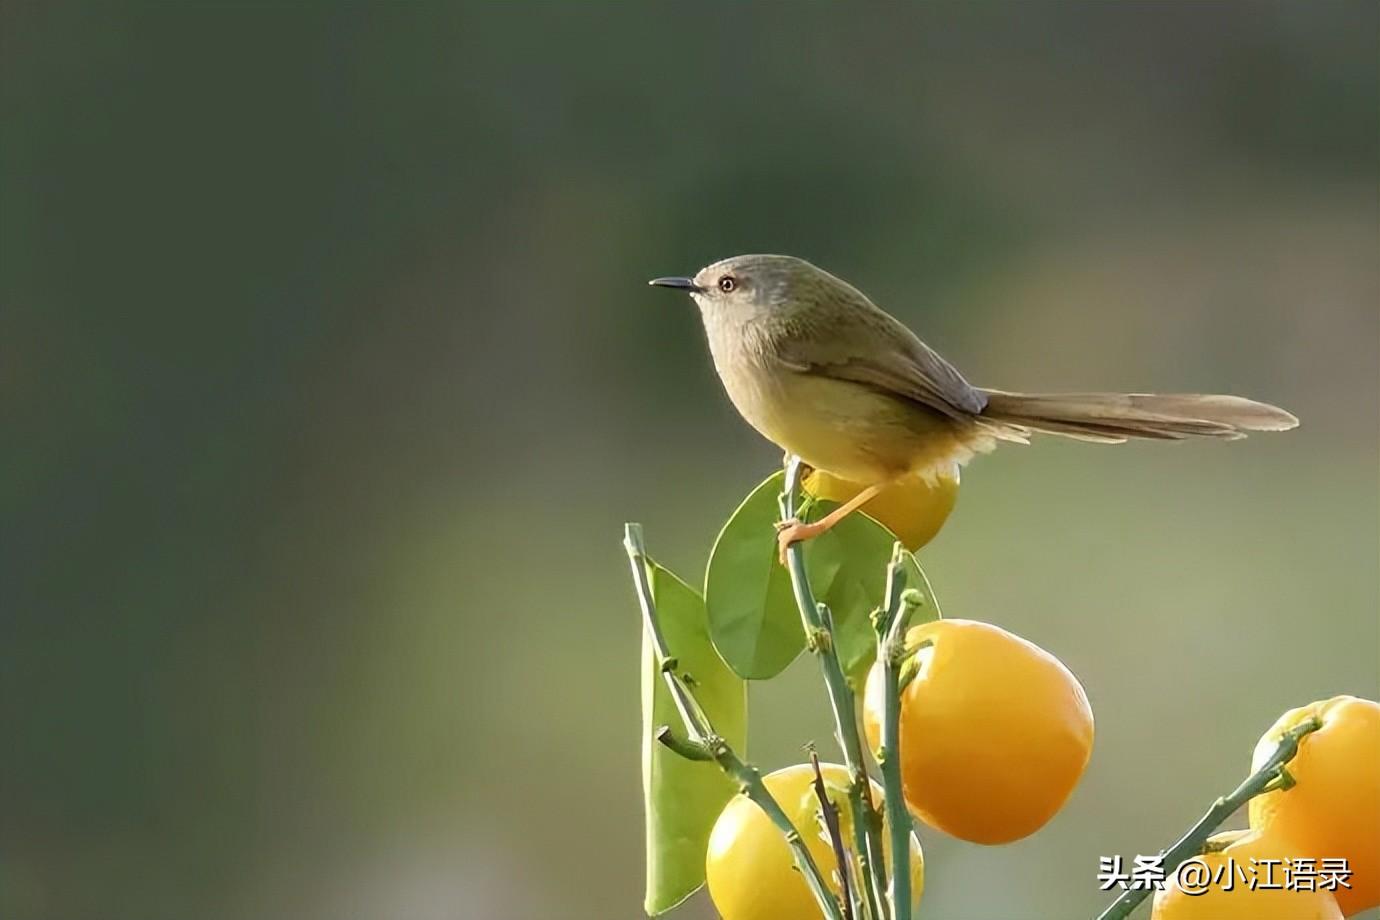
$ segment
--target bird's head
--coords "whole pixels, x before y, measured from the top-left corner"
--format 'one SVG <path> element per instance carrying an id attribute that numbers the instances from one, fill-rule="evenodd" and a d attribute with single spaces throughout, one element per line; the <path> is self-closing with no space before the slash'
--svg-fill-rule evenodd
<path id="1" fill-rule="evenodd" d="M 683 290 L 689 293 L 700 308 L 706 321 L 723 319 L 740 322 L 766 316 L 782 316 L 852 291 L 846 283 L 804 260 L 791 256 L 768 254 L 747 254 L 720 260 L 702 269 L 692 277 L 667 277 L 652 279 L 651 285 Z"/>

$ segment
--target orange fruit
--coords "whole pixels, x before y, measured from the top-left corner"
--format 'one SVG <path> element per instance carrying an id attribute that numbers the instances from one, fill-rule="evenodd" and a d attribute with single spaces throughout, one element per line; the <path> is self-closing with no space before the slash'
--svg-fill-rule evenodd
<path id="1" fill-rule="evenodd" d="M 1252 799 L 1249 805 L 1250 826 L 1293 841 L 1301 848 L 1297 856 L 1318 859 L 1346 859 L 1350 870 L 1350 889 L 1338 889 L 1334 895 L 1346 916 L 1380 905 L 1380 703 L 1350 696 L 1339 696 L 1286 712 L 1260 739 L 1253 755 L 1253 769 L 1257 769 L 1270 757 L 1281 734 L 1316 715 L 1323 726 L 1300 739 L 1298 755 L 1285 767 L 1297 782 L 1292 788 L 1273 791 Z"/>
<path id="2" fill-rule="evenodd" d="M 900 731 L 903 790 L 909 809 L 925 822 L 956 837 L 981 844 L 1007 843 L 1025 837 L 1042 827 L 1066 801 L 1089 761 L 1094 735 L 1093 715 L 1081 685 L 1063 664 L 1039 647 L 992 624 L 947 618 L 914 627 L 907 634 L 908 649 L 927 641 L 933 645 L 914 651 L 920 670 L 901 694 Z M 881 666 L 875 664 L 866 685 L 863 716 L 866 735 L 874 750 L 879 746 L 883 703 Z"/>
<path id="3" fill-rule="evenodd" d="M 940 477 L 932 484 L 919 477 L 911 476 L 892 483 L 863 505 L 861 510 L 890 530 L 912 553 L 930 542 L 939 531 L 955 505 L 959 486 L 959 468 L 954 466 L 951 474 Z M 802 486 L 807 495 L 843 504 L 855 496 L 866 487 L 820 470 L 813 470 L 803 479 Z"/>
<path id="4" fill-rule="evenodd" d="M 1232 831 L 1209 838 L 1209 852 L 1188 863 L 1166 881 L 1164 888 L 1155 893 L 1150 920 L 1341 920 L 1343 915 L 1333 894 L 1325 890 L 1299 890 L 1287 867 L 1297 855 L 1292 845 L 1282 839 L 1254 831 Z"/>
<path id="5" fill-rule="evenodd" d="M 710 834 L 706 860 L 706 879 L 710 896 L 723 920 L 795 920 L 819 916 L 819 908 L 793 860 L 792 853 L 780 831 L 750 799 L 741 794 L 729 801 Z M 796 828 L 835 895 L 841 891 L 836 854 L 820 817 L 820 805 L 813 785 L 814 775 L 811 764 L 799 764 L 765 775 L 764 783 Z M 829 800 L 838 807 L 842 838 L 852 851 L 852 814 L 848 799 L 849 775 L 844 765 L 820 764 Z M 923 855 L 913 835 L 910 866 L 913 902 L 918 904 L 923 886 Z M 882 788 L 873 782 L 873 801 L 881 808 Z M 891 867 L 890 849 L 883 833 L 884 856 Z"/>

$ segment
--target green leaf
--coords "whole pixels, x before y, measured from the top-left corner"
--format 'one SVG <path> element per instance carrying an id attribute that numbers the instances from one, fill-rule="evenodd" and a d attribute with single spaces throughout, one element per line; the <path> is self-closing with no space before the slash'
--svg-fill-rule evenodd
<path id="1" fill-rule="evenodd" d="M 829 605 L 834 621 L 834 641 L 843 669 L 855 691 L 859 691 L 876 656 L 876 634 L 870 615 L 883 601 L 887 568 L 897 537 L 865 513 L 857 512 L 846 517 L 828 532 L 804 544 L 806 568 L 817 600 Z M 818 502 L 806 511 L 808 519 L 817 519 L 837 506 L 831 502 Z M 819 578 L 816 566 L 821 571 L 834 570 L 833 578 L 826 582 Z M 827 569 L 815 560 L 828 559 Z"/>
<path id="2" fill-rule="evenodd" d="M 805 638 L 787 570 L 777 560 L 775 525 L 781 515 L 776 501 L 782 489 L 783 473 L 774 474 L 753 490 L 725 524 L 712 551 L 706 576 L 705 596 L 711 636 L 716 649 L 733 671 L 746 679 L 769 679 L 782 671 L 804 648 Z M 854 512 L 828 532 L 804 543 L 806 571 L 816 600 L 828 604 L 834 617 L 836 649 L 852 683 L 859 685 L 875 657 L 875 635 L 869 613 L 881 603 L 886 569 L 896 537 L 867 515 Z M 814 520 L 836 506 L 828 501 L 808 504 L 803 518 Z"/>
<path id="3" fill-rule="evenodd" d="M 652 917 L 673 909 L 703 884 L 707 841 L 715 821 L 737 788 L 715 763 L 687 761 L 654 739 L 662 725 L 684 739 L 687 732 L 663 679 L 649 639 L 644 628 L 642 659 L 642 766 L 645 809 L 646 869 L 645 911 Z M 669 650 L 715 730 L 741 754 L 746 746 L 746 685 L 725 666 L 709 640 L 704 602 L 697 592 L 667 570 L 653 563 L 649 567 L 657 616 Z"/>
<path id="4" fill-rule="evenodd" d="M 776 500 L 782 489 L 782 474 L 775 474 L 752 491 L 728 520 L 714 544 L 706 572 L 705 593 L 710 635 L 719 654 L 735 673 L 746 679 L 768 679 L 781 671 L 803 650 L 805 641 L 788 574 L 777 562 L 774 524 L 780 519 Z"/>

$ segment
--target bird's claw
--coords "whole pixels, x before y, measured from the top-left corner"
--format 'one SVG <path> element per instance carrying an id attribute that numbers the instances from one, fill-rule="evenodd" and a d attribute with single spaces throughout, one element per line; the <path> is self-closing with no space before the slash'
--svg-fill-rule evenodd
<path id="1" fill-rule="evenodd" d="M 778 522 L 775 526 L 777 533 L 778 557 L 780 564 L 785 568 L 788 564 L 788 550 L 792 544 L 811 538 L 816 535 L 816 530 L 812 525 L 803 523 L 796 519 Z"/>

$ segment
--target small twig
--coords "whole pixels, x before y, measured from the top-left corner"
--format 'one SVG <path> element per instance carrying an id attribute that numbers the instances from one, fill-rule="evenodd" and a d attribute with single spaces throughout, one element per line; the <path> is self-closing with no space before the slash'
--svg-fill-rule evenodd
<path id="1" fill-rule="evenodd" d="M 624 545 L 630 560 L 636 591 L 646 630 L 649 637 L 661 671 L 671 690 L 673 701 L 693 742 L 704 743 L 704 737 L 699 718 L 702 714 L 688 691 L 681 693 L 682 685 L 670 679 L 677 671 L 679 665 L 676 659 L 672 657 L 657 619 L 640 524 L 625 524 Z"/>
<path id="2" fill-rule="evenodd" d="M 870 782 L 863 759 L 853 695 L 833 642 L 832 622 L 827 606 L 816 603 L 807 576 L 802 542 L 789 545 L 787 556 L 793 591 L 807 638 L 822 636 L 828 641 L 811 641 L 806 643 L 820 660 L 835 719 L 836 734 L 850 778 L 849 798 L 853 817 L 853 837 L 864 879 L 862 886 L 869 917 L 885 920 L 886 871 L 881 842 L 881 819 L 871 795 Z M 802 460 L 792 456 L 787 463 L 784 486 L 778 503 L 784 520 L 793 520 L 796 515 L 796 494 L 800 485 Z"/>
<path id="3" fill-rule="evenodd" d="M 917 591 L 905 589 L 905 548 L 897 542 L 887 572 L 884 610 L 875 623 L 878 646 L 878 660 L 881 664 L 883 679 L 883 716 L 880 747 L 877 756 L 883 780 L 887 829 L 891 846 L 892 871 L 890 875 L 889 898 L 893 920 L 911 920 L 910 849 L 912 821 L 904 801 L 901 769 L 900 714 L 901 670 L 907 657 L 904 642 L 907 626 L 922 596 Z"/>
<path id="4" fill-rule="evenodd" d="M 845 920 L 839 906 L 798 830 L 766 787 L 758 770 L 741 760 L 726 741 L 714 731 L 713 726 L 679 672 L 676 660 L 671 656 L 659 623 L 647 568 L 648 564 L 640 524 L 626 524 L 624 541 L 647 631 L 657 658 L 660 671 L 690 737 L 689 741 L 677 738 L 666 726 L 658 730 L 657 740 L 675 752 L 694 760 L 711 759 L 737 784 L 741 792 L 760 808 L 783 835 L 792 852 L 793 858 L 822 913 L 829 920 Z"/>
<path id="5" fill-rule="evenodd" d="M 852 881 L 852 863 L 848 856 L 841 829 L 838 808 L 828 796 L 817 752 L 812 744 L 807 746 L 810 759 L 814 774 L 814 789 L 820 805 L 822 818 L 833 848 L 837 864 L 842 892 L 843 912 L 846 920 L 854 920 L 854 901 Z"/>
<path id="6" fill-rule="evenodd" d="M 659 727 L 654 736 L 655 740 L 683 758 L 692 761 L 709 761 L 713 760 L 712 752 L 704 743 L 680 738 L 673 731 L 669 725 L 664 725 Z"/>
<path id="7" fill-rule="evenodd" d="M 1321 720 L 1313 717 L 1286 732 L 1280 739 L 1270 758 L 1228 795 L 1218 798 L 1203 816 L 1175 844 L 1160 853 L 1159 866 L 1163 868 L 1166 878 L 1173 877 L 1180 865 L 1203 852 L 1206 841 L 1216 828 L 1249 800 L 1264 792 L 1279 788 L 1287 789 L 1293 783 L 1285 767 L 1297 754 L 1301 739 L 1322 726 Z M 1097 920 L 1124 920 L 1150 893 L 1149 887 L 1129 888 L 1099 915 Z"/>

